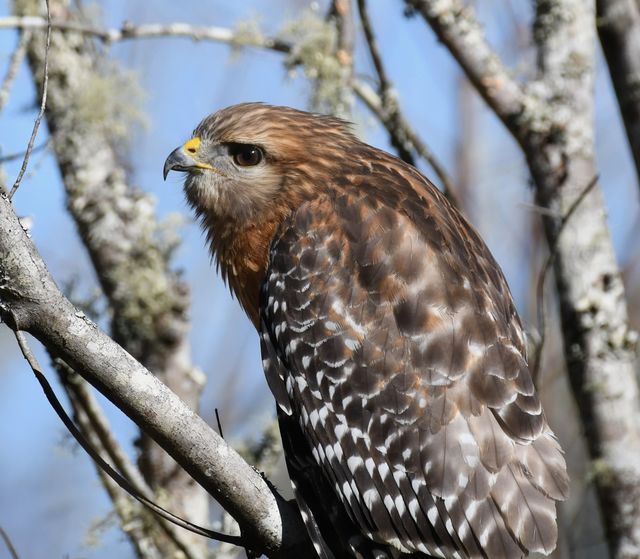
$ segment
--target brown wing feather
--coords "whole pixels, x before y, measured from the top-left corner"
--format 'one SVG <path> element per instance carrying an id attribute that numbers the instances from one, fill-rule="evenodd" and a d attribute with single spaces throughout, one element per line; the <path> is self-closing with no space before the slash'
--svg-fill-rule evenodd
<path id="1" fill-rule="evenodd" d="M 301 206 L 281 227 L 273 243 L 262 296 L 263 338 L 274 347 L 264 351 L 270 360 L 276 352 L 280 366 L 269 382 L 282 382 L 278 400 L 286 390 L 293 413 L 315 459 L 350 518 L 367 537 L 398 551 L 448 557 L 514 558 L 530 551 L 548 552 L 556 545 L 555 500 L 566 497 L 567 477 L 561 451 L 545 420 L 527 368 L 523 335 L 506 282 L 485 245 L 459 214 L 415 171 L 384 158 L 317 199 Z"/>

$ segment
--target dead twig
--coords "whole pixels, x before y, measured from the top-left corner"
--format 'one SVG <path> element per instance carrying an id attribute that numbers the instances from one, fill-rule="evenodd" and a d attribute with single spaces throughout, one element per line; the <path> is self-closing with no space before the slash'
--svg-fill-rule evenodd
<path id="1" fill-rule="evenodd" d="M 440 162 L 426 144 L 412 128 L 402 114 L 397 98 L 393 95 L 393 85 L 389 78 L 384 65 L 370 18 L 366 0 L 357 0 L 358 10 L 367 45 L 378 79 L 378 93 L 376 98 L 370 88 L 362 82 L 354 83 L 354 90 L 360 98 L 377 117 L 389 133 L 391 143 L 396 149 L 400 158 L 411 164 L 415 164 L 413 152 L 426 161 L 437 175 L 445 194 L 452 203 L 456 204 L 453 193 L 453 181 Z"/>
<path id="2" fill-rule="evenodd" d="M 51 20 L 51 28 L 57 30 L 75 32 L 95 37 L 105 43 L 112 43 L 132 39 L 139 39 L 163 37 L 189 38 L 198 41 L 210 41 L 226 43 L 235 46 L 252 46 L 284 53 L 290 52 L 290 44 L 277 38 L 257 36 L 247 37 L 227 28 L 212 26 L 197 26 L 185 23 L 157 24 L 146 24 L 137 26 L 126 22 L 121 28 L 105 29 L 84 23 L 72 21 Z M 9 16 L 0 18 L 0 28 L 37 29 L 48 27 L 47 20 L 36 16 Z"/>
<path id="3" fill-rule="evenodd" d="M 9 194 L 10 201 L 20 185 L 28 166 L 30 156 L 33 150 L 39 127 L 44 115 L 46 105 L 48 82 L 48 75 L 49 57 L 51 33 L 51 22 L 49 0 L 45 0 L 46 4 L 47 18 L 47 28 L 45 48 L 44 67 L 43 88 L 41 100 L 40 109 L 36 118 L 21 168 L 14 184 Z"/>
<path id="4" fill-rule="evenodd" d="M 26 153 L 26 150 L 23 151 L 12 153 L 5 155 L 0 156 L 0 165 L 6 163 L 20 159 L 25 157 Z M 48 140 L 44 142 L 33 148 L 31 154 L 33 154 L 46 149 L 50 145 Z"/>
<path id="5" fill-rule="evenodd" d="M 19 556 L 9 536 L 5 530 L 0 526 L 0 536 L 3 540 L 11 556 L 11 559 L 19 559 Z"/>
<path id="6" fill-rule="evenodd" d="M 6 74 L 0 87 L 0 112 L 2 111 L 9 97 L 10 91 L 17 75 L 20 66 L 25 56 L 27 43 L 31 36 L 31 32 L 28 30 L 24 30 L 20 35 L 18 43 L 10 59 Z"/>

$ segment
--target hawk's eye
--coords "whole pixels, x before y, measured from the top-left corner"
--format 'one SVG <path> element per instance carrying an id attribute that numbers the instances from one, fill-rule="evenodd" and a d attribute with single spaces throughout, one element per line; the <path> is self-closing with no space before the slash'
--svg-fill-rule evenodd
<path id="1" fill-rule="evenodd" d="M 260 147 L 249 144 L 231 143 L 229 146 L 229 153 L 233 158 L 236 165 L 245 167 L 246 166 L 254 166 L 259 164 L 263 158 L 263 153 Z"/>

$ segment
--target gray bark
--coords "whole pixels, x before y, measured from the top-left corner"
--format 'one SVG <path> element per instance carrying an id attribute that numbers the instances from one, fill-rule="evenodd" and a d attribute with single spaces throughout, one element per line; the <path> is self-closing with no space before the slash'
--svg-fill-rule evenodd
<path id="1" fill-rule="evenodd" d="M 560 304 L 565 358 L 572 387 L 583 422 L 612 556 L 620 559 L 640 556 L 640 403 L 634 367 L 636 336 L 630 329 L 624 289 L 615 256 L 600 190 L 595 188 L 586 195 L 561 233 L 562 218 L 596 175 L 593 129 L 593 87 L 595 32 L 595 6 L 592 0 L 539 0 L 536 4 L 535 36 L 539 49 L 539 79 L 527 86 L 516 83 L 487 43 L 470 9 L 459 0 L 424 1 L 414 0 L 407 2 L 422 15 L 460 64 L 471 81 L 522 147 L 534 182 L 536 201 L 547 210 L 543 219 L 548 245 L 557 249 L 554 267 Z"/>
<path id="2" fill-rule="evenodd" d="M 640 185 L 640 3 L 636 0 L 596 0 L 597 26 L 601 44 L 606 58 L 635 165 L 639 187 Z"/>
<path id="3" fill-rule="evenodd" d="M 114 338 L 130 353 L 152 371 L 193 409 L 197 411 L 204 377 L 192 364 L 188 336 L 189 326 L 186 316 L 190 300 L 188 287 L 170 268 L 171 246 L 164 246 L 158 239 L 159 227 L 156 221 L 151 197 L 131 187 L 117 145 L 125 141 L 113 131 L 113 123 L 119 116 L 108 114 L 89 93 L 98 87 L 109 87 L 109 61 L 100 58 L 88 37 L 70 32 L 53 34 L 50 53 L 50 68 L 46 117 L 53 141 L 52 145 L 62 176 L 67 197 L 67 205 L 89 254 L 112 313 L 111 327 Z M 154 489 L 162 488 L 168 506 L 176 513 L 195 523 L 206 524 L 209 517 L 209 497 L 164 451 L 142 434 L 140 464 L 146 479 Z M 34 33 L 27 46 L 27 55 L 38 89 L 42 88 L 44 53 L 41 33 Z M 62 0 L 50 0 L 51 12 L 58 18 L 73 22 L 76 15 Z M 34 9 L 39 14 L 41 2 L 14 2 L 21 16 Z M 204 554 L 206 541 L 192 535 L 193 544 Z M 117 98 L 118 91 L 106 92 Z M 159 540 L 158 545 L 165 548 L 166 542 Z"/>
<path id="4" fill-rule="evenodd" d="M 13 329 L 31 333 L 52 353 L 59 356 L 124 412 L 175 459 L 182 467 L 238 521 L 248 544 L 263 551 L 270 557 L 302 557 L 309 552 L 306 533 L 297 509 L 283 500 L 254 469 L 250 466 L 191 409 L 174 393 L 110 338 L 65 298 L 55 284 L 33 243 L 21 226 L 6 195 L 0 195 L 0 318 Z"/>
<path id="5" fill-rule="evenodd" d="M 557 248 L 555 272 L 564 342 L 564 353 L 571 384 L 580 411 L 591 456 L 593 472 L 612 557 L 630 559 L 640 556 L 640 403 L 635 370 L 635 353 L 636 335 L 630 329 L 624 288 L 612 245 L 601 192 L 595 189 L 582 202 L 562 234 L 558 236 L 559 220 L 547 217 L 544 224 L 549 243 Z M 536 200 L 544 207 L 563 215 L 597 173 L 594 152 L 593 99 L 594 52 L 596 40 L 594 3 L 582 0 L 560 1 L 538 1 L 535 32 L 539 48 L 539 61 L 556 134 L 544 138 L 539 150 L 528 150 L 527 157 L 536 185 Z"/>

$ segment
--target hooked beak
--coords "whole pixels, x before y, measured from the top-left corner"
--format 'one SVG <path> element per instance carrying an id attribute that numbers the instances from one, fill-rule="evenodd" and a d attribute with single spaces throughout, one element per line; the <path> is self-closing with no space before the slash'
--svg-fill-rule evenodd
<path id="1" fill-rule="evenodd" d="M 172 152 L 167 158 L 164 164 L 163 171 L 163 177 L 165 181 L 168 174 L 172 170 L 184 172 L 187 172 L 195 168 L 202 167 L 202 166 L 188 154 L 184 151 L 184 146 L 180 146 Z"/>

